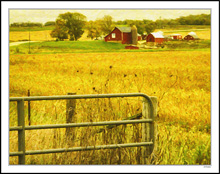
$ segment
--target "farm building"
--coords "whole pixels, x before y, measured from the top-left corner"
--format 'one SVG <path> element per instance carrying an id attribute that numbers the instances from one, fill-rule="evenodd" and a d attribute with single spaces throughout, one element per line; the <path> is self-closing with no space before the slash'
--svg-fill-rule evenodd
<path id="1" fill-rule="evenodd" d="M 169 35 L 172 39 L 177 40 L 181 40 L 182 39 L 182 35 L 180 34 L 173 34 Z"/>
<path id="2" fill-rule="evenodd" d="M 185 40 L 198 40 L 199 38 L 196 34 L 195 32 L 189 32 L 191 33 L 187 33 L 189 34 L 185 36 L 184 39 Z"/>
<path id="3" fill-rule="evenodd" d="M 146 41 L 149 42 L 154 42 L 155 44 L 159 44 L 163 43 L 164 39 L 164 35 L 163 37 L 162 33 L 158 32 L 156 33 L 151 33 L 147 36 Z"/>
<path id="4" fill-rule="evenodd" d="M 164 41 L 169 41 L 174 40 L 172 39 L 174 38 L 169 35 L 164 35 Z"/>
<path id="5" fill-rule="evenodd" d="M 138 40 L 138 41 L 142 40 L 142 36 L 139 34 L 137 34 Z"/>
<path id="6" fill-rule="evenodd" d="M 137 34 L 137 28 L 135 26 L 131 27 L 122 27 L 116 26 L 113 30 L 112 32 L 111 32 L 106 36 L 104 38 L 106 42 L 110 41 L 114 41 L 121 42 L 123 44 L 137 44 L 138 37 Z"/>
<path id="7" fill-rule="evenodd" d="M 164 41 L 168 41 L 177 40 L 182 40 L 182 35 L 180 34 L 172 34 L 168 35 L 164 35 Z"/>

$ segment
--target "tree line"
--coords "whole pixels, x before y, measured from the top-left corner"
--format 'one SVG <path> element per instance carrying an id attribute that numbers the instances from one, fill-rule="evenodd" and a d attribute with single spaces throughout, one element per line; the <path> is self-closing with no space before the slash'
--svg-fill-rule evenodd
<path id="1" fill-rule="evenodd" d="M 10 24 L 10 27 L 36 27 L 51 26 L 55 26 L 55 21 L 49 21 L 44 24 L 39 22 L 17 22 Z"/>
<path id="2" fill-rule="evenodd" d="M 11 24 L 10 23 L 10 27 L 41 27 L 44 25 L 42 23 L 36 22 L 22 22 L 20 23 L 16 22 Z"/>
<path id="3" fill-rule="evenodd" d="M 179 25 L 210 25 L 211 23 L 211 15 L 209 14 L 202 14 L 198 15 L 191 15 L 183 17 L 177 18 L 176 21 Z"/>

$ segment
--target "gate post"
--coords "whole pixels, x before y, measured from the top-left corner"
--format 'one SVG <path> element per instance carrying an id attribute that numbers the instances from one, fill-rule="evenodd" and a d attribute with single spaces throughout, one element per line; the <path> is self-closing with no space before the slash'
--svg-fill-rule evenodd
<path id="1" fill-rule="evenodd" d="M 76 118 L 74 117 L 76 105 L 76 99 L 69 99 L 67 100 L 66 101 L 66 123 L 74 123 L 76 122 Z M 76 133 L 74 129 L 75 128 L 66 128 L 66 136 L 67 142 L 69 146 L 73 145 L 72 140 L 73 142 L 76 136 Z M 68 93 L 68 95 L 76 95 L 76 93 Z"/>
<path id="2" fill-rule="evenodd" d="M 19 100 L 18 102 L 17 100 L 17 105 L 18 121 L 18 126 L 20 126 L 23 128 L 20 130 L 18 130 L 18 151 L 21 151 L 22 153 L 23 154 L 19 155 L 19 164 L 25 164 L 25 127 L 24 110 L 24 100 Z"/>
<path id="3" fill-rule="evenodd" d="M 31 124 L 31 112 L 30 101 L 28 101 L 28 115 L 29 127 Z M 30 90 L 28 90 L 28 96 L 30 96 Z"/>
<path id="4" fill-rule="evenodd" d="M 142 123 L 142 142 L 153 142 L 153 145 L 149 146 L 144 146 L 142 149 L 142 164 L 147 164 L 147 158 L 150 156 L 154 149 L 156 136 L 156 130 L 155 119 L 157 112 L 157 97 L 150 97 L 151 100 L 153 104 L 153 117 L 151 118 L 149 112 L 150 114 L 150 109 L 151 109 L 149 104 L 147 100 L 147 99 L 144 98 L 143 101 L 143 105 L 142 118 L 145 119 L 152 119 L 154 121 L 151 123 Z"/>

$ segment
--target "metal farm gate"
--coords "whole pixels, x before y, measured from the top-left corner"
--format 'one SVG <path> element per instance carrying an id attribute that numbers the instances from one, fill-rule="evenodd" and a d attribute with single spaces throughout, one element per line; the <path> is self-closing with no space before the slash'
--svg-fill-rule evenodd
<path id="1" fill-rule="evenodd" d="M 95 150 L 106 149 L 110 149 L 130 147 L 135 147 L 144 146 L 142 152 L 142 156 L 144 160 L 141 164 L 146 164 L 145 161 L 147 157 L 151 154 L 154 148 L 155 140 L 155 119 L 157 103 L 157 97 L 150 97 L 145 94 L 141 93 L 128 93 L 126 94 L 102 94 L 80 95 L 73 95 L 51 96 L 42 96 L 20 97 L 10 97 L 10 102 L 16 101 L 17 103 L 18 125 L 14 127 L 9 127 L 9 131 L 18 131 L 18 152 L 10 152 L 9 156 L 19 156 L 19 164 L 25 164 L 25 155 L 45 154 L 52 153 L 57 153 L 78 151 Z M 143 97 L 143 102 L 142 119 L 134 120 L 111 121 L 99 122 L 93 122 L 73 123 L 61 124 L 43 125 L 39 125 L 25 126 L 24 105 L 24 101 L 29 101 L 52 100 L 57 100 L 78 99 L 82 99 L 105 98 L 115 98 L 117 97 Z M 142 123 L 142 142 L 135 143 L 117 144 L 100 145 L 96 146 L 78 147 L 66 148 L 52 149 L 25 151 L 25 131 L 28 130 L 45 129 L 64 128 L 77 127 L 98 126 L 113 125 L 132 124 L 136 124 L 138 123 Z"/>

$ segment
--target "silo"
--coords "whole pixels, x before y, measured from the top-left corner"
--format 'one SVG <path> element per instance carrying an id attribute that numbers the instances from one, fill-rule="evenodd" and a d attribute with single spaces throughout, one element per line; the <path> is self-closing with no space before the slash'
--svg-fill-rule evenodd
<path id="1" fill-rule="evenodd" d="M 137 45 L 138 38 L 137 35 L 137 29 L 135 25 L 134 24 L 131 28 L 131 44 Z"/>

